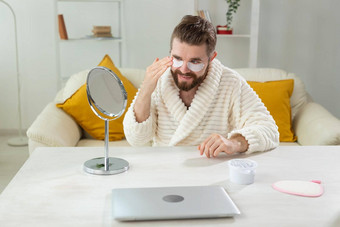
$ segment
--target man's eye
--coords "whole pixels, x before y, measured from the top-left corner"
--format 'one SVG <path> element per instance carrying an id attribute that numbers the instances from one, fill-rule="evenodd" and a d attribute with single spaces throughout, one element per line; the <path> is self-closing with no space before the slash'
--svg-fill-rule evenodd
<path id="1" fill-rule="evenodd" d="M 201 62 L 197 60 L 193 61 L 191 61 L 191 63 L 196 64 L 200 64 Z"/>

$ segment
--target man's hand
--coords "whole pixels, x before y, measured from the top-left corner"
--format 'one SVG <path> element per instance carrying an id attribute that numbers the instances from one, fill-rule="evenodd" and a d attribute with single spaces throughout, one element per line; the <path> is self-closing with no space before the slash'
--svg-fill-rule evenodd
<path id="1" fill-rule="evenodd" d="M 248 147 L 249 146 L 247 141 L 242 135 L 238 134 L 228 139 L 218 134 L 212 134 L 202 143 L 198 146 L 198 150 L 200 150 L 200 155 L 201 155 L 205 154 L 208 158 L 212 157 L 216 157 L 220 152 L 224 152 L 228 154 L 242 153 L 243 152 L 247 151 Z"/>
<path id="2" fill-rule="evenodd" d="M 137 122 L 142 122 L 146 120 L 150 115 L 151 96 L 156 87 L 157 83 L 159 79 L 163 74 L 166 70 L 166 69 L 172 65 L 172 58 L 170 57 L 166 57 L 160 60 L 156 58 L 152 65 L 149 66 L 146 70 L 146 74 L 144 80 L 142 84 L 137 98 L 134 106 L 134 110 Z"/>
<path id="3" fill-rule="evenodd" d="M 161 77 L 168 67 L 172 65 L 172 57 L 166 57 L 160 60 L 157 57 L 155 60 L 146 70 L 146 74 L 143 82 L 141 86 L 141 90 L 145 93 L 150 95 L 150 97 L 152 93 L 155 89 L 157 84 L 158 79 Z"/>

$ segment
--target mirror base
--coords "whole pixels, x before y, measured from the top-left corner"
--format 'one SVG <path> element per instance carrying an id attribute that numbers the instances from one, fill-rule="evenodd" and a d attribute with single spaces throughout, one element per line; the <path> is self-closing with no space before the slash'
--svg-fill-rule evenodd
<path id="1" fill-rule="evenodd" d="M 105 170 L 105 166 L 104 161 L 105 163 L 105 158 L 101 157 L 102 158 L 96 158 L 89 160 L 85 162 L 83 167 L 84 171 L 91 174 L 102 175 L 109 175 L 118 174 L 127 171 L 129 168 L 129 164 L 126 160 L 118 158 L 115 158 L 109 157 L 109 166 L 108 170 Z"/>

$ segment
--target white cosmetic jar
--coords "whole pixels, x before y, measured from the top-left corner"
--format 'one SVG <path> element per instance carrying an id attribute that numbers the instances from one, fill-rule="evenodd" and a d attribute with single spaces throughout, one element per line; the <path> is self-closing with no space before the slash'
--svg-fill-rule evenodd
<path id="1" fill-rule="evenodd" d="M 230 181 L 234 183 L 246 185 L 251 184 L 254 182 L 255 174 L 257 166 L 257 164 L 255 161 L 248 159 L 233 159 L 228 161 L 229 169 L 229 173 Z"/>

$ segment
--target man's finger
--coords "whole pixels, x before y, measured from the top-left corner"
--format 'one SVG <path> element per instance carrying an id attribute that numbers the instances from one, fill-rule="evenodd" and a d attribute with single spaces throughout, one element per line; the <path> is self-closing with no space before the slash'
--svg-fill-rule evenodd
<path id="1" fill-rule="evenodd" d="M 213 156 L 216 157 L 220 154 L 219 153 L 223 152 L 223 148 L 224 149 L 222 145 L 221 143 L 219 147 L 216 148 L 218 149 L 215 149 Z"/>
<path id="2" fill-rule="evenodd" d="M 165 66 L 166 66 L 166 68 L 172 65 L 172 62 L 170 58 L 168 57 L 166 57 L 160 60 L 157 57 L 156 60 L 148 67 L 148 71 L 151 72 L 156 71 L 154 70 L 159 70 L 160 67 Z"/>
<path id="3" fill-rule="evenodd" d="M 213 141 L 215 142 L 210 146 L 210 156 L 216 157 L 216 153 L 215 155 L 216 149 L 218 149 L 219 148 L 221 144 L 217 141 Z"/>

